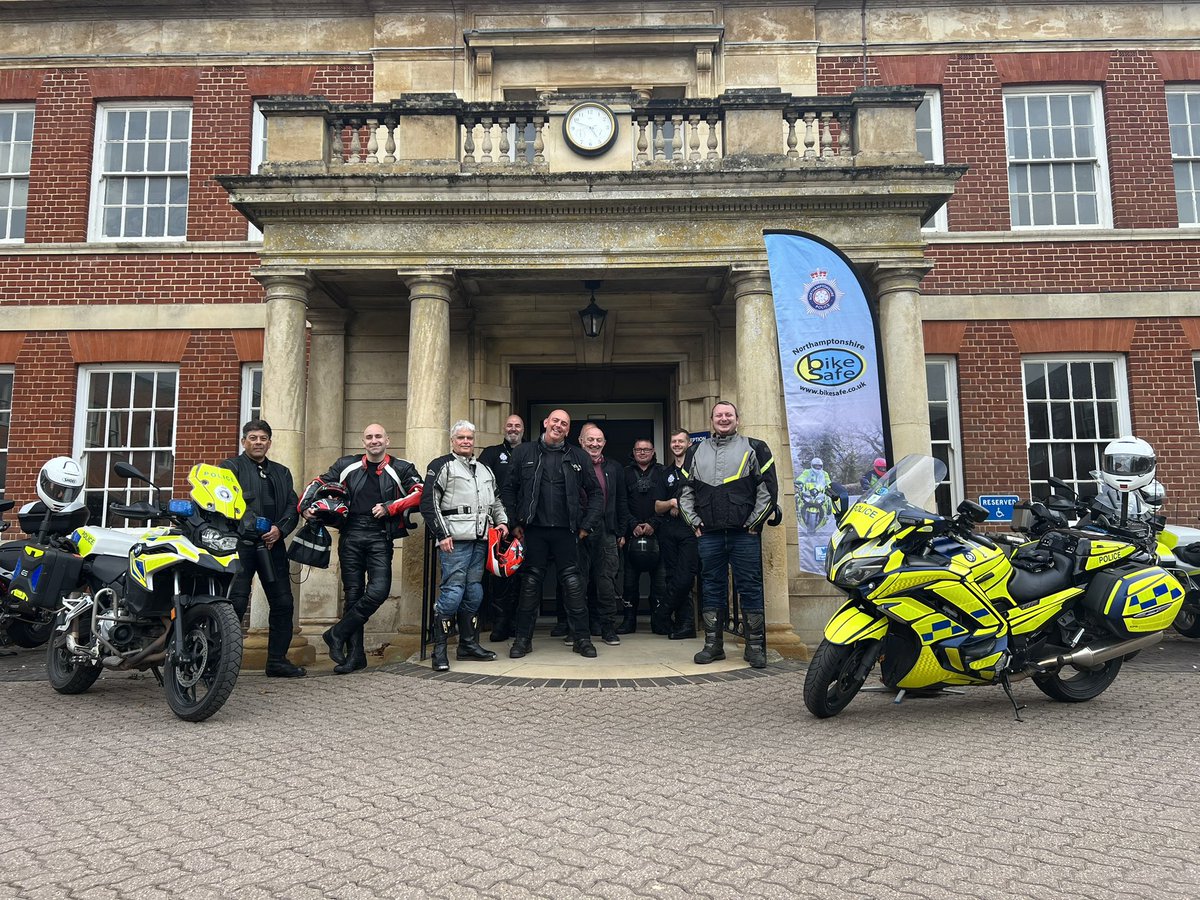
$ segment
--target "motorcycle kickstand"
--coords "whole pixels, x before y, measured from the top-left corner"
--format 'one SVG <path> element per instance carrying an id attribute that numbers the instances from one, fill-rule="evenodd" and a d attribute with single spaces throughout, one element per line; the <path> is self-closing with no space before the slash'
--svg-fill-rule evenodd
<path id="1" fill-rule="evenodd" d="M 160 688 L 164 687 L 164 683 L 159 666 L 151 666 L 150 670 L 154 676 Z"/>
<path id="2" fill-rule="evenodd" d="M 1017 722 L 1024 722 L 1020 715 L 1020 710 L 1026 707 L 1023 705 L 1018 705 L 1013 694 L 1007 672 L 1002 672 L 1000 676 L 1000 681 L 1003 688 L 1014 709 L 1014 717 Z"/>

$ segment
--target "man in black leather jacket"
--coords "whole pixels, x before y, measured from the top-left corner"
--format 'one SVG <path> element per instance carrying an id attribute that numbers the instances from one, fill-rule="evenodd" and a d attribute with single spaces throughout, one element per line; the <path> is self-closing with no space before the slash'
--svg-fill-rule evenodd
<path id="1" fill-rule="evenodd" d="M 290 586 L 290 574 L 284 539 L 298 524 L 297 501 L 291 472 L 285 467 L 267 458 L 272 440 L 272 429 L 266 421 L 253 418 L 242 427 L 242 453 L 220 464 L 235 474 L 246 501 L 248 516 L 267 518 L 273 525 L 261 538 L 266 550 L 265 559 L 255 546 L 239 545 L 239 556 L 242 569 L 231 586 L 229 598 L 240 621 L 247 610 L 253 577 L 258 574 L 269 604 L 266 675 L 272 677 L 304 677 L 306 670 L 291 663 L 286 655 L 292 637 L 294 601 Z"/>
<path id="2" fill-rule="evenodd" d="M 520 569 L 521 581 L 514 639 L 508 656 L 519 659 L 529 653 L 547 565 L 551 557 L 555 560 L 576 652 L 590 659 L 598 654 L 590 639 L 585 590 L 578 559 L 578 542 L 600 526 L 602 514 L 602 495 L 589 458 L 580 448 L 566 443 L 571 418 L 564 410 L 556 409 L 544 420 L 544 436 L 537 441 L 519 445 L 512 454 L 510 471 L 501 491 L 510 527 L 525 546 L 525 561 Z"/>
<path id="3" fill-rule="evenodd" d="M 382 425 L 372 423 L 362 432 L 365 454 L 345 456 L 337 460 L 320 480 L 341 483 L 349 495 L 349 512 L 341 529 L 338 552 L 344 596 L 343 617 L 323 635 L 338 674 L 346 674 L 366 667 L 364 640 L 365 624 L 386 599 L 390 590 L 394 539 L 407 536 L 407 525 L 402 514 L 418 501 L 422 479 L 412 463 L 389 455 L 390 439 Z M 307 519 L 312 513 L 307 510 L 303 513 Z"/>
<path id="4" fill-rule="evenodd" d="M 513 627 L 520 580 L 519 573 L 507 578 L 486 573 L 485 580 L 492 611 L 492 631 L 489 637 L 491 642 L 503 642 L 513 636 Z M 511 464 L 511 453 L 523 442 L 525 427 L 523 420 L 518 414 L 508 416 L 504 426 L 504 439 L 502 443 L 485 448 L 479 455 L 479 461 L 493 472 L 498 491 L 505 485 Z"/>

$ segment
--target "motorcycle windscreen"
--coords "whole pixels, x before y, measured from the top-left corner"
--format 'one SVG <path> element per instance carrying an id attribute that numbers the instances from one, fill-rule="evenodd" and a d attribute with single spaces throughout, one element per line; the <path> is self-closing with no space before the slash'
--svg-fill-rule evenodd
<path id="1" fill-rule="evenodd" d="M 246 512 L 246 504 L 240 486 L 234 473 L 227 469 L 207 464 L 196 464 L 189 473 L 188 481 L 191 486 L 191 497 L 199 505 L 206 510 L 220 514 L 234 521 L 240 521 Z"/>

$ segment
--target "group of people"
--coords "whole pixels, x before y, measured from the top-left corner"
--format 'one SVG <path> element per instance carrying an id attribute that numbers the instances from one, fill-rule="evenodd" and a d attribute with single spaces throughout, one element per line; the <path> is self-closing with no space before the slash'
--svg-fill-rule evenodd
<path id="1" fill-rule="evenodd" d="M 504 441 L 475 455 L 475 425 L 462 419 L 450 428 L 450 452 L 431 461 L 423 480 L 412 463 L 389 455 L 389 437 L 381 424 L 371 424 L 363 431 L 363 453 L 340 457 L 319 480 L 343 488 L 348 510 L 340 525 L 339 558 L 344 597 L 343 615 L 323 636 L 339 675 L 366 668 L 363 628 L 390 593 L 393 542 L 409 533 L 405 512 L 419 499 L 420 512 L 437 546 L 441 579 L 433 617 L 433 668 L 448 671 L 447 638 L 457 624 L 457 659 L 492 660 L 497 655 L 479 644 L 478 623 L 489 531 L 521 542 L 525 559 L 514 577 L 497 577 L 492 585 L 496 616 L 492 641 L 512 640 L 508 656 L 518 659 L 530 653 L 549 563 L 554 562 L 565 621 L 555 631 L 583 658 L 597 657 L 593 633 L 611 646 L 636 628 L 641 567 L 623 558 L 656 541 L 659 556 L 650 568 L 652 629 L 677 640 L 696 637 L 692 590 L 699 572 L 704 645 L 694 658 L 698 665 L 725 658 L 723 638 L 731 570 L 739 596 L 745 631 L 745 658 L 754 668 L 766 666 L 761 529 L 775 508 L 778 491 L 773 455 L 765 442 L 739 435 L 737 407 L 721 400 L 712 408 L 710 437 L 693 444 L 686 429 L 670 434 L 670 465 L 658 464 L 652 440 L 642 438 L 634 444 L 632 464 L 624 467 L 603 455 L 607 440 L 600 426 L 590 421 L 581 428 L 578 446 L 567 442 L 572 420 L 559 408 L 547 415 L 540 438 L 524 442 L 524 422 L 515 414 L 506 420 Z M 254 575 L 260 574 L 270 608 L 267 676 L 302 677 L 306 670 L 287 661 L 293 609 L 284 539 L 313 510 L 299 509 L 290 471 L 269 459 L 271 426 L 257 418 L 243 426 L 242 454 L 223 463 L 237 474 L 251 515 L 267 517 L 273 524 L 263 539 L 268 555 L 242 550 L 243 569 L 230 593 L 236 609 L 244 613 Z"/>

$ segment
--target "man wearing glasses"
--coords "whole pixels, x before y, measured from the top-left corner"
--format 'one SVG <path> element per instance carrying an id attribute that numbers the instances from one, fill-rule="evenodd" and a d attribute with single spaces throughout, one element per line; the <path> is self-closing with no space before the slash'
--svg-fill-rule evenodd
<path id="1" fill-rule="evenodd" d="M 652 632 L 665 635 L 670 633 L 670 611 L 666 606 L 666 590 L 664 570 L 655 535 L 662 520 L 655 509 L 656 502 L 670 498 L 663 466 L 657 462 L 653 442 L 646 438 L 635 440 L 632 464 L 625 468 L 625 479 L 630 515 L 623 584 L 625 615 L 618 634 L 636 632 L 638 610 L 640 603 L 640 581 L 643 570 L 651 574 L 649 602 Z"/>

